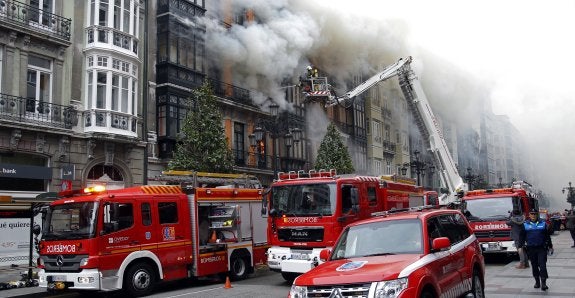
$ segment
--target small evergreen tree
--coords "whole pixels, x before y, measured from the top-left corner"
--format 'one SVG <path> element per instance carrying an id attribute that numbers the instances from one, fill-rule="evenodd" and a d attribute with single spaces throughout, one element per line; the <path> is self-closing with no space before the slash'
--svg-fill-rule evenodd
<path id="1" fill-rule="evenodd" d="M 352 163 L 351 157 L 348 151 L 348 149 L 343 142 L 341 135 L 333 123 L 328 126 L 327 132 L 320 145 L 315 165 L 315 169 L 323 169 L 327 170 L 331 169 L 335 169 L 338 174 L 342 174 L 353 173 L 355 170 Z"/>
<path id="2" fill-rule="evenodd" d="M 168 169 L 179 170 L 188 170 L 209 172 L 228 173 L 232 172 L 234 163 L 232 151 L 228 146 L 228 141 L 226 137 L 222 121 L 223 118 L 219 109 L 216 99 L 208 82 L 205 82 L 201 87 L 193 91 L 192 97 L 188 101 L 188 109 L 183 126 L 181 130 L 172 160 L 168 164 Z"/>

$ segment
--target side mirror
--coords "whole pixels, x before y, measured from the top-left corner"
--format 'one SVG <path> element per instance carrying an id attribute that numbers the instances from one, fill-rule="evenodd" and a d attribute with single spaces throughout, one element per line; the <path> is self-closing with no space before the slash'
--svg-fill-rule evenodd
<path id="1" fill-rule="evenodd" d="M 326 249 L 328 248 L 321 250 L 320 253 L 319 257 L 322 262 L 324 262 L 328 260 L 330 258 L 331 254 L 331 249 Z"/>
<path id="2" fill-rule="evenodd" d="M 445 237 L 439 237 L 432 240 L 432 250 L 435 251 L 439 251 L 443 250 L 448 249 L 451 245 L 449 238 Z"/>
<path id="3" fill-rule="evenodd" d="M 269 213 L 270 216 L 273 217 L 277 217 L 278 215 L 278 211 L 274 208 L 275 209 L 271 209 Z"/>
<path id="4" fill-rule="evenodd" d="M 34 235 L 38 236 L 41 232 L 41 228 L 40 225 L 36 224 L 33 227 L 32 231 Z"/>

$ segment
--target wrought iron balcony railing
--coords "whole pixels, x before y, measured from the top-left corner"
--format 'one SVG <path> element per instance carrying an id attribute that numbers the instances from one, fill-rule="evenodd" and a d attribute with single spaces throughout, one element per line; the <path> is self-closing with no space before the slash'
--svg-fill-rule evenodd
<path id="1" fill-rule="evenodd" d="M 48 34 L 65 40 L 70 42 L 71 19 L 63 17 L 24 3 L 14 0 L 0 0 L 0 19 L 8 22 L 38 30 L 39 29 Z"/>
<path id="2" fill-rule="evenodd" d="M 19 97 L 0 93 L 0 119 L 5 120 L 31 124 L 38 124 L 45 126 L 70 129 L 78 124 L 78 114 L 76 109 L 72 106 L 65 106 L 28 98 Z"/>

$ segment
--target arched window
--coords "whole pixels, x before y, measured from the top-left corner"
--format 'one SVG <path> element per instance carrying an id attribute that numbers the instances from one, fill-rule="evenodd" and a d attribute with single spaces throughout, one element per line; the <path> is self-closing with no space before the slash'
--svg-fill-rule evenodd
<path id="1" fill-rule="evenodd" d="M 88 173 L 87 182 L 87 186 L 100 185 L 104 185 L 108 189 L 117 189 L 125 187 L 124 178 L 121 171 L 117 167 L 105 165 L 103 163 L 94 166 Z"/>

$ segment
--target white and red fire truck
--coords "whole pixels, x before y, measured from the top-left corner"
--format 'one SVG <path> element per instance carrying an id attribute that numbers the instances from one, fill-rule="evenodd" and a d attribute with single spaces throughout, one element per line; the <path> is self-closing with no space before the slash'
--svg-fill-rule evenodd
<path id="1" fill-rule="evenodd" d="M 462 199 L 461 209 L 466 215 L 475 234 L 479 241 L 484 253 L 496 253 L 513 254 L 518 252 L 510 236 L 511 229 L 506 223 L 510 215 L 514 211 L 520 211 L 528 219 L 530 209 L 539 209 L 537 196 L 531 190 L 531 185 L 522 181 L 513 182 L 512 188 L 488 189 L 468 191 Z"/>
<path id="2" fill-rule="evenodd" d="M 300 274 L 308 271 L 319 264 L 319 254 L 322 249 L 332 246 L 344 227 L 353 222 L 370 217 L 374 212 L 420 205 L 423 201 L 423 189 L 415 184 L 412 179 L 404 178 L 400 181 L 395 176 L 364 176 L 352 174 L 338 175 L 333 171 L 319 171 L 279 173 L 278 178 L 272 185 L 265 198 L 268 214 L 268 238 L 270 246 L 267 253 L 267 264 L 272 271 L 281 272 L 284 279 L 291 281 Z"/>
<path id="3" fill-rule="evenodd" d="M 234 187 L 201 187 L 203 183 L 183 187 L 178 185 L 157 185 L 139 186 L 115 190 L 106 190 L 101 187 L 86 188 L 82 191 L 60 192 L 60 198 L 52 203 L 47 212 L 42 238 L 39 244 L 40 256 L 38 261 L 40 286 L 50 290 L 65 289 L 104 291 L 123 289 L 131 296 L 140 296 L 149 294 L 157 282 L 171 280 L 229 274 L 232 279 L 243 279 L 259 264 L 264 264 L 267 246 L 267 223 L 261 215 L 261 189 Z M 180 182 L 191 181 L 175 174 Z M 171 179 L 156 179 L 165 182 Z"/>

